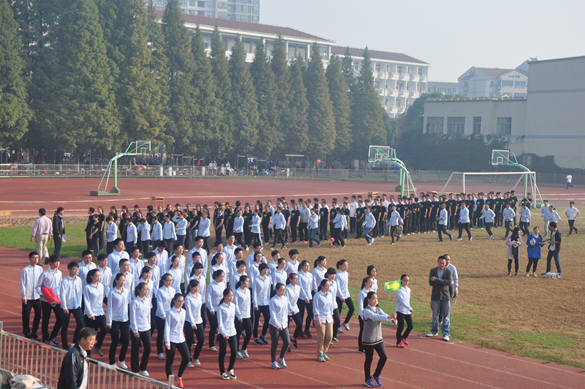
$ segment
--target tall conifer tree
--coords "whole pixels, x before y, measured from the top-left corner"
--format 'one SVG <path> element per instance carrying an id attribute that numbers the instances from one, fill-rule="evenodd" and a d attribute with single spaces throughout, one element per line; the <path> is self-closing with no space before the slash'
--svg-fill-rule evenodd
<path id="1" fill-rule="evenodd" d="M 222 138 L 231 140 L 225 146 L 225 150 L 229 152 L 233 142 L 231 142 L 234 130 L 231 112 L 232 94 L 231 79 L 229 73 L 229 65 L 222 37 L 220 33 L 217 24 L 211 38 L 211 51 L 210 60 L 217 90 L 216 95 L 218 97 L 221 111 L 221 124 L 220 130 Z"/>
<path id="2" fill-rule="evenodd" d="M 292 63 L 290 67 L 290 84 L 288 89 L 290 94 L 289 103 L 284 114 L 284 119 L 282 123 L 285 133 L 285 141 L 283 142 L 286 148 L 285 153 L 305 154 L 309 142 L 308 129 L 308 108 L 309 104 L 306 95 L 307 92 L 303 80 L 302 68 L 304 65 L 304 60 L 300 54 L 297 60 Z"/>
<path id="3" fill-rule="evenodd" d="M 229 71 L 232 90 L 230 115 L 233 119 L 233 142 L 238 148 L 238 153 L 253 155 L 260 157 L 265 156 L 257 154 L 258 150 L 256 146 L 258 139 L 258 127 L 259 117 L 255 91 L 251 76 L 246 61 L 246 56 L 243 43 L 238 35 L 229 62 Z"/>
<path id="4" fill-rule="evenodd" d="M 274 74 L 277 92 L 276 107 L 278 118 L 280 124 L 277 129 L 278 134 L 277 138 L 281 140 L 286 138 L 286 122 L 288 113 L 288 109 L 290 101 L 290 71 L 287 58 L 286 45 L 283 38 L 280 34 L 273 47 L 273 54 L 271 62 L 272 70 Z M 273 154 L 283 155 L 288 152 L 289 146 L 284 142 L 280 141 L 275 147 Z"/>
<path id="5" fill-rule="evenodd" d="M 348 92 L 348 88 L 342 70 L 342 65 L 341 60 L 337 55 L 333 54 L 328 65 L 326 72 L 330 96 L 332 102 L 334 118 L 335 118 L 336 138 L 335 144 L 334 157 L 342 159 L 348 158 L 353 140 L 353 135 L 350 126 L 350 102 Z"/>
<path id="6" fill-rule="evenodd" d="M 308 132 L 310 141 L 307 148 L 309 156 L 313 159 L 324 159 L 330 156 L 335 146 L 335 120 L 333 116 L 333 111 L 319 47 L 315 42 L 311 47 L 311 54 L 306 76 L 307 84 L 307 98 L 309 103 L 308 118 Z"/>
<path id="7" fill-rule="evenodd" d="M 281 134 L 278 130 L 279 124 L 279 113 L 277 109 L 277 88 L 275 83 L 274 74 L 266 54 L 264 42 L 262 39 L 257 42 L 254 58 L 250 68 L 258 105 L 259 120 L 258 125 L 258 141 L 256 144 L 259 156 L 271 156 L 274 148 L 281 143 Z"/>

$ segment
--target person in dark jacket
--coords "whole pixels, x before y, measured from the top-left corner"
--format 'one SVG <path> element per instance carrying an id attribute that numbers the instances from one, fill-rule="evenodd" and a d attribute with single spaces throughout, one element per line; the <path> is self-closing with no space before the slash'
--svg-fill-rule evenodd
<path id="1" fill-rule="evenodd" d="M 429 283 L 432 288 L 431 302 L 432 314 L 432 325 L 431 332 L 427 335 L 428 337 L 437 336 L 438 332 L 439 314 L 441 313 L 443 316 L 441 331 L 443 334 L 443 338 L 446 342 L 450 340 L 450 299 L 451 301 L 449 287 L 453 281 L 452 273 L 446 266 L 447 262 L 445 256 L 440 256 L 437 261 L 438 266 L 430 270 Z"/>
<path id="2" fill-rule="evenodd" d="M 561 247 L 561 233 L 558 231 L 556 222 L 550 222 L 549 226 L 550 234 L 550 238 L 546 240 L 549 244 L 547 256 L 547 268 L 545 273 L 542 273 L 542 275 L 550 275 L 551 269 L 551 261 L 554 257 L 555 264 L 557 271 L 556 278 L 561 278 L 561 267 L 559 258 L 559 254 Z"/>
<path id="3" fill-rule="evenodd" d="M 88 386 L 88 376 L 89 368 L 87 360 L 87 351 L 92 349 L 96 342 L 96 330 L 86 327 L 79 332 L 79 340 L 76 344 L 72 346 L 63 359 L 58 382 L 57 389 L 86 389 Z"/>
<path id="4" fill-rule="evenodd" d="M 55 247 L 53 254 L 60 256 L 60 250 L 61 248 L 63 235 L 65 234 L 65 230 L 63 218 L 64 208 L 62 207 L 58 207 L 52 220 L 53 228 L 53 239 Z"/>

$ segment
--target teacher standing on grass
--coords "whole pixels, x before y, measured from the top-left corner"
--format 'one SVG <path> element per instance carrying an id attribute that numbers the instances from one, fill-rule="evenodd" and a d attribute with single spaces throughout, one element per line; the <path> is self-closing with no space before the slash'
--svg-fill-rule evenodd
<path id="1" fill-rule="evenodd" d="M 31 233 L 30 242 L 35 241 L 36 251 L 40 256 L 41 261 L 49 257 L 47 246 L 47 242 L 50 241 L 53 234 L 53 225 L 51 219 L 45 216 L 47 211 L 43 208 L 40 208 L 38 212 L 40 217 L 35 220 Z"/>

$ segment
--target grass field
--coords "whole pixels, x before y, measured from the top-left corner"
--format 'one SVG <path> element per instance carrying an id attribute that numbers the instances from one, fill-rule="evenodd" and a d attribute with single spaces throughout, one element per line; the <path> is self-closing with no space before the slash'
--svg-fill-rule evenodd
<path id="1" fill-rule="evenodd" d="M 568 226 L 564 220 L 560 227 L 563 238 L 560 260 L 564 271 L 562 279 L 524 277 L 527 260 L 525 245 L 521 251 L 519 277 L 507 277 L 506 245 L 502 239 L 504 232 L 503 228 L 495 229 L 496 240 L 488 240 L 485 230 L 473 229 L 473 242 L 464 241 L 439 243 L 436 234 L 421 234 L 406 236 L 392 247 L 388 238 L 377 239 L 373 246 L 366 246 L 364 240 L 348 239 L 346 249 L 332 249 L 325 243 L 322 248 L 307 249 L 306 245 L 290 246 L 300 249 L 300 259 L 307 259 L 312 263 L 319 254 L 328 258 L 328 267 L 334 266 L 339 259 L 346 258 L 349 262 L 351 292 L 355 302 L 367 265 L 374 264 L 378 269 L 378 280 L 382 290 L 383 282 L 398 279 L 404 272 L 411 277 L 412 302 L 415 331 L 425 333 L 430 331 L 430 289 L 428 275 L 431 268 L 435 266 L 438 255 L 449 253 L 460 277 L 460 296 L 452 307 L 451 335 L 454 340 L 461 340 L 504 351 L 578 367 L 585 368 L 585 350 L 582 346 L 585 340 L 585 279 L 583 275 L 582 250 L 585 240 L 582 234 L 567 237 Z M 63 245 L 62 256 L 79 260 L 85 245 L 85 236 L 82 224 L 67 224 L 68 242 Z M 0 245 L 34 250 L 34 243 L 29 242 L 30 227 L 17 227 L 0 230 Z M 381 306 L 387 313 L 393 310 L 392 293 L 380 292 Z M 546 255 L 538 264 L 538 275 L 546 269 Z M 579 219 L 576 226 L 585 227 Z M 540 216 L 535 218 L 540 224 Z"/>

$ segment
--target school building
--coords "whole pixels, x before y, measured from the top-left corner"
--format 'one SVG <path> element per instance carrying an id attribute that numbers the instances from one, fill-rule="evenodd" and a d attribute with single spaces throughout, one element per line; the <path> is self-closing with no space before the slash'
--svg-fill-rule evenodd
<path id="1" fill-rule="evenodd" d="M 533 60 L 528 63 L 529 67 L 528 76 L 530 80 L 525 98 L 501 97 L 495 98 L 483 97 L 463 99 L 427 99 L 424 108 L 424 132 L 431 134 L 474 136 L 482 136 L 485 140 L 489 136 L 495 136 L 506 143 L 506 148 L 515 153 L 521 163 L 529 166 L 531 162 L 530 154 L 541 156 L 553 156 L 556 165 L 566 168 L 585 168 L 585 87 L 585 56 L 545 60 Z"/>

